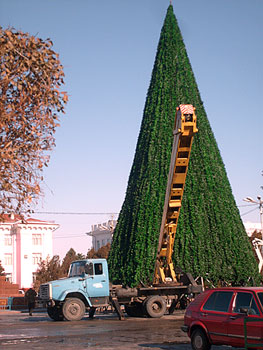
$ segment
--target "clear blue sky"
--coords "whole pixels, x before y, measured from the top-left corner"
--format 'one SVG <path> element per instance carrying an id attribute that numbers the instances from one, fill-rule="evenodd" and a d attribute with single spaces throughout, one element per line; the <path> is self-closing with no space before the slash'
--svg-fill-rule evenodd
<path id="1" fill-rule="evenodd" d="M 102 213 L 119 212 L 125 195 L 127 181 L 132 163 L 161 28 L 169 5 L 169 0 L 22 0 L 0 0 L 0 23 L 3 28 L 10 26 L 45 39 L 50 37 L 65 69 L 66 85 L 63 89 L 69 92 L 69 102 L 56 135 L 56 148 L 52 154 L 49 167 L 45 172 L 44 196 L 36 210 L 44 212 Z M 242 207 L 247 204 L 241 200 L 247 196 L 263 196 L 261 171 L 263 167 L 262 142 L 263 118 L 262 106 L 263 80 L 263 0 L 173 0 L 174 11 L 179 23 L 207 114 L 220 149 L 237 204 L 243 215 L 255 207 Z M 38 219 L 54 220 L 62 226 L 54 235 L 54 253 L 63 257 L 71 246 L 78 252 L 87 253 L 92 241 L 83 234 L 91 230 L 91 225 L 109 220 L 110 215 L 52 215 L 34 214 Z M 243 221 L 259 222 L 259 209 L 242 216 Z"/>

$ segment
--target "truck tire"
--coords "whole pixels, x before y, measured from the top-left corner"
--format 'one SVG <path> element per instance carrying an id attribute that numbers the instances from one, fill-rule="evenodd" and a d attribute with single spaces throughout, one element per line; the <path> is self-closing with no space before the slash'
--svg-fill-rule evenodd
<path id="1" fill-rule="evenodd" d="M 65 300 L 65 301 L 62 308 L 63 314 L 65 319 L 69 321 L 77 321 L 82 319 L 85 313 L 85 305 L 82 300 L 81 300 L 78 298 L 69 298 Z"/>
<path id="2" fill-rule="evenodd" d="M 142 303 L 137 303 L 139 302 L 129 305 L 125 305 L 125 312 L 126 312 L 128 316 L 133 317 L 142 317 L 144 316 L 144 312 Z"/>
<path id="3" fill-rule="evenodd" d="M 192 349 L 195 350 L 210 350 L 211 346 L 211 345 L 204 331 L 198 328 L 199 329 L 194 330 L 191 336 L 191 341 Z"/>
<path id="4" fill-rule="evenodd" d="M 164 299 L 160 296 L 156 295 L 157 296 L 151 296 L 146 298 L 144 302 L 144 307 L 147 315 L 152 318 L 159 318 L 163 316 L 166 310 L 166 303 Z"/>
<path id="5" fill-rule="evenodd" d="M 55 321 L 62 321 L 64 317 L 62 311 L 60 307 L 59 307 L 53 306 L 55 307 L 49 307 L 47 308 L 47 312 L 50 318 L 54 320 Z"/>

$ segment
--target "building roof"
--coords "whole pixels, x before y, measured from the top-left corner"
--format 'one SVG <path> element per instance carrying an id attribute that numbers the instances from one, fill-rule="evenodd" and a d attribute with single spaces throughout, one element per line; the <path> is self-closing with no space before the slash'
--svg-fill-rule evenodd
<path id="1" fill-rule="evenodd" d="M 26 218 L 21 215 L 15 214 L 2 214 L 0 217 L 0 225 L 3 224 L 13 224 L 18 223 L 31 224 L 35 224 L 42 225 L 40 224 L 47 225 L 58 225 L 53 222 L 41 220 L 29 217 L 30 218 Z"/>
<path id="2" fill-rule="evenodd" d="M 17 214 L 1 214 L 0 217 L 0 224 L 3 223 L 13 223 L 19 221 L 23 220 L 22 219 L 22 216 L 21 216 Z"/>
<path id="3" fill-rule="evenodd" d="M 261 229 L 261 224 L 259 223 L 247 222 L 242 223 L 244 224 L 246 231 L 249 237 L 250 236 L 251 236 L 254 231 L 260 231 Z"/>
<path id="4" fill-rule="evenodd" d="M 117 222 L 117 220 L 107 220 L 109 221 L 102 223 L 104 224 L 100 224 L 92 225 L 91 227 L 91 231 L 86 233 L 87 235 L 92 236 L 96 236 L 105 233 L 113 233 L 114 228 L 115 229 Z"/>

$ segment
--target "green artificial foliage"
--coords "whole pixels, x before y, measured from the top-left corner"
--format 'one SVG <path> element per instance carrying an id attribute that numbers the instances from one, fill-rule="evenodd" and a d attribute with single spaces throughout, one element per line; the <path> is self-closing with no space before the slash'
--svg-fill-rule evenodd
<path id="1" fill-rule="evenodd" d="M 173 138 L 173 130 L 176 108 L 181 104 L 190 104 L 195 105 L 199 131 L 194 139 L 185 189 L 175 242 L 174 257 L 175 264 L 196 276 L 207 277 L 216 284 L 220 279 L 235 284 L 246 282 L 251 277 L 258 280 L 258 268 L 235 202 L 220 153 L 204 109 L 203 105 L 180 31 L 171 4 L 168 9 L 160 37 L 149 89 L 147 95 L 140 132 L 125 198 L 114 234 L 108 262 L 112 282 L 119 283 L 133 287 L 138 285 L 142 282 L 147 284 L 152 282 L 164 202 Z"/>

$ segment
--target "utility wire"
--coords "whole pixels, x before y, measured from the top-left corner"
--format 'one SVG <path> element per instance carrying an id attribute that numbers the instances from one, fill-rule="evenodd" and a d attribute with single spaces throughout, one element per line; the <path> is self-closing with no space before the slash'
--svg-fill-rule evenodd
<path id="1" fill-rule="evenodd" d="M 255 208 L 245 213 L 241 214 L 241 216 L 243 216 L 255 211 L 256 210 L 259 208 Z"/>
<path id="2" fill-rule="evenodd" d="M 35 211 L 31 214 L 40 214 L 57 215 L 117 215 L 120 213 L 118 212 L 61 212 L 53 211 Z M 252 203 L 250 204 L 240 205 L 236 207 L 248 207 L 258 205 L 253 203 Z"/>
<path id="3" fill-rule="evenodd" d="M 62 236 L 56 236 L 58 237 L 53 236 L 53 239 L 58 239 L 63 238 L 61 239 L 70 238 L 76 238 L 85 237 L 85 234 L 81 234 L 83 235 L 76 235 Z"/>
<path id="4" fill-rule="evenodd" d="M 120 213 L 118 212 L 67 212 L 49 211 L 35 211 L 31 214 L 40 214 L 57 215 L 117 215 Z M 257 205 L 257 203 L 250 203 L 252 204 L 247 204 L 236 206 L 239 207 L 248 207 Z"/>
<path id="5" fill-rule="evenodd" d="M 61 215 L 116 215 L 120 213 L 109 212 L 107 213 L 91 212 L 46 212 L 34 211 L 33 215 L 34 214 L 44 214 Z"/>
<path id="6" fill-rule="evenodd" d="M 252 203 L 250 204 L 240 205 L 236 207 L 249 207 L 257 205 L 257 203 Z"/>

